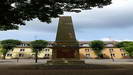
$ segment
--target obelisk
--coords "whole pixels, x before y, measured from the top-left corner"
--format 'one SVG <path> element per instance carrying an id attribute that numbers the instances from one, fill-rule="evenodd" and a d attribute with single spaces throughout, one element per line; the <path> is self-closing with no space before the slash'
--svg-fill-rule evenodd
<path id="1" fill-rule="evenodd" d="M 79 45 L 77 40 L 76 39 L 75 33 L 74 30 L 74 26 L 73 25 L 71 16 L 62 16 L 60 17 L 59 18 L 59 22 L 57 32 L 56 38 L 54 46 L 53 54 L 53 58 L 79 58 Z"/>

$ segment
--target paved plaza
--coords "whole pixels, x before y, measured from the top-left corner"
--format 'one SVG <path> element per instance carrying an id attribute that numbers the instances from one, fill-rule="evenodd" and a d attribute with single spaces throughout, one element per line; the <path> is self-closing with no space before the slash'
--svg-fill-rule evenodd
<path id="1" fill-rule="evenodd" d="M 0 59 L 0 64 L 35 64 L 35 60 L 33 59 L 4 59 L 6 60 Z M 48 59 L 38 59 L 38 64 L 45 64 L 46 63 Z"/>
<path id="2" fill-rule="evenodd" d="M 133 64 L 133 59 L 114 59 L 114 61 L 111 59 L 81 59 L 84 60 L 86 64 Z M 18 59 L 20 60 L 14 59 L 4 59 L 6 60 L 0 59 L 0 64 L 35 64 L 34 60 L 35 61 L 34 59 Z M 51 60 L 49 59 L 38 59 L 38 63 L 36 64 L 44 64 L 48 61 L 46 60 Z"/>
<path id="3" fill-rule="evenodd" d="M 17 59 L 8 59 L 4 60 L 0 60 L 0 75 L 120 75 L 118 74 L 123 75 L 133 75 L 133 59 L 115 59 L 114 63 L 111 59 L 85 59 L 86 64 L 82 65 L 46 65 L 44 64 L 48 61 L 45 59 L 39 59 L 37 64 L 35 64 L 33 59 L 19 59 L 18 63 L 17 60 Z"/>
<path id="4" fill-rule="evenodd" d="M 133 64 L 133 59 L 113 59 L 115 60 L 109 59 L 84 59 L 86 64 Z"/>

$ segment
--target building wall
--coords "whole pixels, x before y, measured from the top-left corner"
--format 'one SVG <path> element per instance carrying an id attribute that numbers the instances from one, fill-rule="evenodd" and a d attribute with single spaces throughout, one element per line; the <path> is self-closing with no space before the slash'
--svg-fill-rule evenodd
<path id="1" fill-rule="evenodd" d="M 21 47 L 23 48 L 19 47 L 18 48 L 14 48 L 14 49 L 9 51 L 6 55 L 6 59 L 19 58 L 34 58 L 35 53 L 31 50 L 33 49 L 29 47 Z M 44 48 L 40 53 L 39 51 L 38 58 L 51 58 L 52 54 L 52 49 L 50 48 Z"/>
<path id="2" fill-rule="evenodd" d="M 14 49 L 9 51 L 6 55 L 6 59 L 17 58 L 30 58 L 32 54 L 32 49 L 27 47 L 21 47 L 23 48 L 19 47 L 18 48 L 14 48 Z"/>
<path id="3" fill-rule="evenodd" d="M 51 60 L 52 56 L 52 48 L 47 48 L 43 49 L 40 53 L 39 51 L 38 57 L 41 58 L 50 58 Z"/>
<path id="4" fill-rule="evenodd" d="M 126 58 L 127 56 L 127 55 L 126 51 L 120 48 L 105 48 L 102 52 L 105 58 L 113 58 L 117 59 Z"/>
<path id="5" fill-rule="evenodd" d="M 15 48 L 7 53 L 6 58 L 6 59 L 19 58 L 34 58 L 34 54 L 36 53 L 32 52 L 32 48 L 28 47 L 18 47 L 16 48 Z M 104 58 L 111 58 L 118 59 L 127 58 L 128 56 L 127 57 L 127 52 L 124 50 L 120 48 L 104 48 L 104 50 L 102 51 Z M 83 47 L 79 49 L 80 59 L 88 59 L 93 58 L 91 59 L 97 58 L 97 54 L 94 52 L 95 51 L 91 49 L 93 48 L 85 47 L 83 49 Z M 39 51 L 38 57 L 41 58 L 50 58 L 51 60 L 52 56 L 52 50 L 54 49 L 50 48 L 44 48 L 40 53 Z M 112 58 L 111 56 L 112 54 Z"/>
<path id="6" fill-rule="evenodd" d="M 92 58 L 96 58 L 97 56 L 95 52 L 90 48 L 81 48 L 79 49 L 80 59 Z"/>
<path id="7" fill-rule="evenodd" d="M 102 51 L 104 59 L 105 58 L 111 58 L 118 59 L 127 58 L 128 56 L 127 57 L 127 52 L 124 50 L 120 48 L 104 48 Z M 95 52 L 93 52 L 95 51 L 91 49 L 93 48 L 88 48 L 90 47 L 86 48 L 88 47 L 84 48 L 81 48 L 79 49 L 80 59 L 93 58 L 97 58 L 97 56 Z"/>

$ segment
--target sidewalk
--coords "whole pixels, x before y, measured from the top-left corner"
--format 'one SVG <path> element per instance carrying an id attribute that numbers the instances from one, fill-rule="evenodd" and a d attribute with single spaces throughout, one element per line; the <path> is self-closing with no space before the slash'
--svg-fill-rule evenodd
<path id="1" fill-rule="evenodd" d="M 17 63 L 17 59 L 4 59 L 6 60 L 0 59 L 0 64 L 35 64 L 35 60 L 33 59 L 19 59 Z M 48 59 L 38 59 L 38 63 L 36 64 L 45 64 L 46 63 Z"/>
<path id="2" fill-rule="evenodd" d="M 82 59 L 84 60 L 86 64 L 133 64 L 133 59 L 115 59 L 113 63 L 112 59 Z M 35 60 L 33 59 L 19 59 L 17 63 L 17 59 L 6 59 L 4 60 L 0 59 L 0 64 L 35 64 Z M 38 63 L 36 64 L 45 64 L 47 61 L 48 60 L 50 59 L 38 59 Z"/>
<path id="3" fill-rule="evenodd" d="M 133 59 L 114 59 L 114 61 L 111 59 L 84 59 L 86 64 L 133 64 Z"/>

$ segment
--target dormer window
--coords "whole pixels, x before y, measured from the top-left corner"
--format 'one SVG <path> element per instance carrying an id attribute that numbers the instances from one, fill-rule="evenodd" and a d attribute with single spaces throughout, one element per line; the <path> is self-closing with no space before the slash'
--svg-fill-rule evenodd
<path id="1" fill-rule="evenodd" d="M 84 44 L 81 46 L 85 47 L 89 47 L 89 44 Z"/>
<path id="2" fill-rule="evenodd" d="M 107 44 L 106 47 L 114 47 L 114 45 L 112 44 Z"/>

